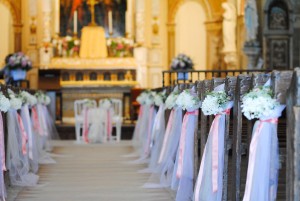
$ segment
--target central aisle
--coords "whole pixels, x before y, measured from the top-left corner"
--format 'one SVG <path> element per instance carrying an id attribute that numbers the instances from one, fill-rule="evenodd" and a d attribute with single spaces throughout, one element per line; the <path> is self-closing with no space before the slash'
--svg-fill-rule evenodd
<path id="1" fill-rule="evenodd" d="M 126 158 L 121 156 L 133 152 L 130 142 L 113 143 L 89 145 L 75 145 L 73 141 L 60 141 L 55 143 L 54 154 L 58 154 L 53 158 L 58 162 L 55 164 L 41 166 L 39 173 L 40 177 L 39 186 L 30 188 L 24 188 L 17 197 L 16 201 L 108 201 L 165 201 L 174 200 L 171 190 L 165 189 L 144 189 L 140 187 L 149 179 L 149 174 L 141 174 L 136 172 L 146 167 L 144 165 L 128 164 L 128 162 L 136 158 Z"/>

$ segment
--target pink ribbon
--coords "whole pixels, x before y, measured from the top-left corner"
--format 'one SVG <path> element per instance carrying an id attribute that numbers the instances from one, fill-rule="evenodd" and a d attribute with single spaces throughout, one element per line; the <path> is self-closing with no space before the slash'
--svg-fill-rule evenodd
<path id="1" fill-rule="evenodd" d="M 174 109 L 171 110 L 173 111 L 171 111 L 167 126 L 167 127 L 164 138 L 163 144 L 160 154 L 160 156 L 158 161 L 159 165 L 162 161 L 166 150 L 165 151 L 166 147 L 169 137 L 171 130 L 174 117 Z"/>
<path id="2" fill-rule="evenodd" d="M 259 120 L 259 124 L 254 133 L 251 141 L 250 148 L 249 162 L 248 166 L 247 177 L 245 192 L 244 196 L 243 201 L 249 201 L 250 199 L 252 186 L 252 182 L 253 178 L 255 161 L 257 148 L 258 144 L 258 140 L 261 133 L 261 131 L 263 127 L 263 123 L 268 123 L 277 124 L 278 122 L 278 118 L 270 118 L 272 119 L 263 120 Z"/>
<path id="3" fill-rule="evenodd" d="M 25 130 L 23 122 L 21 117 L 17 112 L 17 119 L 19 124 L 22 137 L 22 151 L 23 155 L 26 155 L 27 154 L 27 150 L 26 147 L 27 141 L 28 139 L 27 134 Z"/>
<path id="4" fill-rule="evenodd" d="M 109 108 L 107 111 L 107 136 L 110 141 L 111 137 L 111 132 L 112 126 L 111 117 L 110 113 L 111 111 Z"/>
<path id="5" fill-rule="evenodd" d="M 83 140 L 87 143 L 89 143 L 88 134 L 88 108 L 86 107 L 84 107 L 83 113 L 84 117 L 83 128 Z"/>
<path id="6" fill-rule="evenodd" d="M 151 135 L 151 131 L 152 127 L 151 122 L 152 124 L 152 119 L 154 111 L 154 106 L 151 106 L 149 113 L 150 111 L 148 125 L 147 139 L 147 143 L 145 147 L 145 154 L 148 155 L 150 151 L 150 147 Z"/>
<path id="7" fill-rule="evenodd" d="M 42 132 L 38 117 L 38 115 L 36 106 L 34 106 L 33 105 L 32 110 L 33 125 L 35 132 L 36 130 L 38 134 L 42 135 L 43 132 Z"/>
<path id="8" fill-rule="evenodd" d="M 141 117 L 143 113 L 143 105 L 141 105 L 139 111 L 138 117 Z"/>
<path id="9" fill-rule="evenodd" d="M 200 111 L 196 110 L 191 112 L 186 112 L 184 116 L 182 128 L 181 132 L 180 141 L 179 150 L 178 165 L 176 175 L 177 178 L 181 178 L 183 170 L 183 162 L 184 158 L 185 144 L 186 138 L 187 132 L 186 134 L 188 119 L 189 115 L 198 115 Z"/>
<path id="10" fill-rule="evenodd" d="M 1 160 L 2 164 L 2 170 L 5 171 L 6 171 L 5 158 L 5 149 L 4 136 L 3 121 L 2 114 L 0 111 L 0 147 L 1 145 L 0 150 L 0 151 L 2 162 Z"/>
<path id="11" fill-rule="evenodd" d="M 216 115 L 210 129 L 210 133 L 212 134 L 212 178 L 213 192 L 217 192 L 218 188 L 218 162 L 219 158 L 218 151 L 218 143 L 219 139 L 218 138 L 219 120 L 222 114 L 230 114 L 230 109 L 227 109 L 221 113 Z M 194 200 L 197 201 L 198 201 L 199 197 L 201 183 L 202 183 L 204 167 L 206 151 L 206 145 L 205 147 L 203 157 L 201 161 L 201 163 L 199 173 L 196 184 L 194 195 L 195 196 Z"/>
<path id="12" fill-rule="evenodd" d="M 218 188 L 218 168 L 219 152 L 218 148 L 219 148 L 218 142 L 219 142 L 218 136 L 219 122 L 221 115 L 226 114 L 230 114 L 230 109 L 228 109 L 219 114 L 216 115 L 211 127 L 212 131 L 211 130 L 212 134 L 212 178 L 213 192 L 217 192 Z"/>
<path id="13" fill-rule="evenodd" d="M 22 111 L 22 115 L 25 121 L 26 125 L 28 125 L 27 129 L 28 141 L 28 148 L 29 158 L 32 159 L 33 159 L 33 140 L 32 131 L 31 122 L 30 118 L 28 105 L 24 105 L 22 108 L 21 113 Z"/>

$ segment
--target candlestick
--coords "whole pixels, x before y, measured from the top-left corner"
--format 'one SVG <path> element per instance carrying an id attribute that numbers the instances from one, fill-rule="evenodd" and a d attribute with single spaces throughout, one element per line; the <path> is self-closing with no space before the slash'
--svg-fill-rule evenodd
<path id="1" fill-rule="evenodd" d="M 109 31 L 110 34 L 113 33 L 113 24 L 112 15 L 112 11 L 109 11 L 108 13 L 108 17 Z"/>
<path id="2" fill-rule="evenodd" d="M 74 20 L 73 18 L 74 22 L 73 20 L 74 25 L 73 23 L 74 33 L 77 33 L 77 11 L 74 11 Z"/>

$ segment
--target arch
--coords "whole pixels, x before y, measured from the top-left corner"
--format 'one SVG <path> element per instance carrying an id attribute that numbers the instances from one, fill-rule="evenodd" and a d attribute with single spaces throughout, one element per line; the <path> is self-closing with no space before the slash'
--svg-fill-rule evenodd
<path id="1" fill-rule="evenodd" d="M 18 13 L 14 5 L 8 0 L 0 0 L 0 4 L 1 3 L 7 7 L 11 13 L 11 15 L 13 19 L 14 25 L 16 24 L 20 24 L 21 20 L 21 15 L 20 17 L 21 13 L 19 11 Z"/>
<path id="2" fill-rule="evenodd" d="M 178 11 L 181 5 L 187 2 L 187 0 L 175 0 L 173 4 L 170 7 L 168 17 L 168 22 L 172 24 L 175 22 L 175 18 Z M 198 3 L 202 6 L 205 11 L 206 17 L 207 20 L 212 19 L 212 10 L 208 1 L 209 0 L 190 0 L 188 1 L 193 1 Z"/>

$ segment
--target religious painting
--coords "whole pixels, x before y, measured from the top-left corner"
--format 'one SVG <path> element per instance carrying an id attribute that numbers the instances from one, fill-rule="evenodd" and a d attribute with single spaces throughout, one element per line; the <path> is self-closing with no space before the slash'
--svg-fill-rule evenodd
<path id="1" fill-rule="evenodd" d="M 127 7 L 127 0 L 93 0 L 98 3 L 96 3 L 94 8 L 95 12 L 95 20 L 98 25 L 104 27 L 106 33 L 106 37 L 110 36 L 109 35 L 109 11 L 112 11 L 113 37 L 125 37 L 125 14 Z M 74 14 L 77 10 L 77 22 L 78 36 L 81 37 L 81 30 L 84 26 L 88 26 L 91 21 L 91 11 L 89 6 L 90 0 L 60 0 L 60 36 L 72 35 L 74 31 Z"/>

